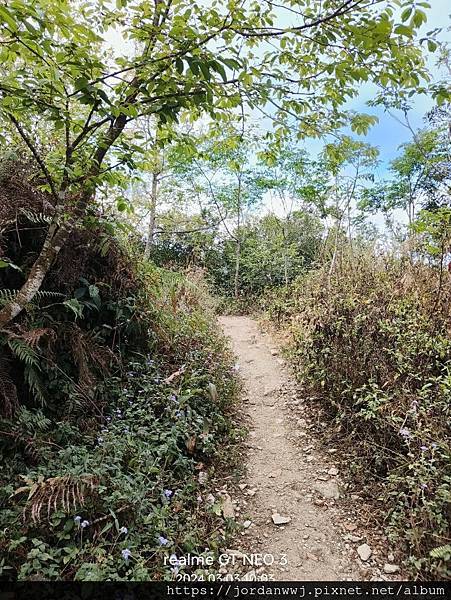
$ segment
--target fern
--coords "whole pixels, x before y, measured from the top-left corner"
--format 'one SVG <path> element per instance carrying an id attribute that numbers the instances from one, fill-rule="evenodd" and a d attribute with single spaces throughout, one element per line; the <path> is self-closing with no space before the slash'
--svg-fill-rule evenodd
<path id="1" fill-rule="evenodd" d="M 25 435 L 35 435 L 37 432 L 44 433 L 48 431 L 52 425 L 52 421 L 43 413 L 41 409 L 35 409 L 31 410 L 22 406 L 17 412 L 15 416 L 15 427 Z"/>
<path id="2" fill-rule="evenodd" d="M 21 339 L 17 338 L 10 338 L 8 341 L 8 345 L 13 354 L 16 356 L 29 367 L 34 367 L 39 368 L 38 357 L 35 351 L 25 342 Z"/>
<path id="3" fill-rule="evenodd" d="M 35 298 L 36 299 L 38 300 L 43 299 L 59 299 L 66 298 L 66 295 L 62 293 L 59 292 L 42 290 L 36 293 Z"/>
<path id="4" fill-rule="evenodd" d="M 36 293 L 34 298 L 30 303 L 31 306 L 38 304 L 42 300 L 61 300 L 67 297 L 65 294 L 59 292 L 42 290 Z M 9 303 L 14 301 L 17 295 L 18 290 L 5 289 L 0 289 L 0 305 L 5 305 Z"/>
<path id="5" fill-rule="evenodd" d="M 45 214 L 46 213 L 32 211 L 28 209 L 23 209 L 19 212 L 24 215 L 31 224 L 41 225 L 44 227 L 50 225 L 52 221 L 52 216 Z"/>
<path id="6" fill-rule="evenodd" d="M 0 414 L 8 417 L 13 415 L 18 406 L 17 389 L 10 375 L 9 362 L 2 357 L 0 357 Z"/>
<path id="7" fill-rule="evenodd" d="M 24 376 L 28 384 L 28 386 L 35 399 L 41 403 L 41 407 L 47 405 L 44 387 L 43 383 L 40 377 L 36 368 L 31 367 L 27 365 L 24 370 Z"/>
<path id="8" fill-rule="evenodd" d="M 430 556 L 433 558 L 439 559 L 448 560 L 451 558 L 451 544 L 441 546 L 437 547 L 430 551 Z"/>
<path id="9" fill-rule="evenodd" d="M 14 300 L 17 294 L 17 290 L 5 289 L 0 289 L 0 304 L 5 305 Z"/>

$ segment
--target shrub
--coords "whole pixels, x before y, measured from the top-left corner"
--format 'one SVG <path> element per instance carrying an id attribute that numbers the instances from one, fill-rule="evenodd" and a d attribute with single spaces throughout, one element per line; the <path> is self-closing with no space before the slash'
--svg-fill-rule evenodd
<path id="1" fill-rule="evenodd" d="M 0 453 L 2 465 L 0 476 L 0 577 L 10 579 L 142 580 L 172 578 L 171 567 L 163 562 L 170 554 L 214 552 L 224 539 L 224 524 L 204 498 L 205 476 L 199 481 L 199 472 L 212 474 L 232 431 L 227 412 L 236 392 L 232 358 L 215 326 L 213 310 L 199 273 L 176 274 L 143 262 L 128 239 L 126 245 L 114 237 L 115 225 L 95 219 L 75 233 L 66 251 L 75 256 L 60 257 L 35 302 L 0 337 Z M 8 259 L 25 272 L 37 241 L 23 234 L 17 245 L 20 228 L 33 217 L 18 211 L 19 216 L 4 228 L 0 245 Z M 11 274 L 12 267 L 2 268 L 0 302 L 16 291 L 23 273 Z M 77 243 L 84 244 L 83 260 L 76 259 Z M 45 218 L 40 225 L 45 232 Z"/>
<path id="2" fill-rule="evenodd" d="M 420 264 L 413 267 L 401 260 L 381 261 L 369 255 L 342 263 L 340 270 L 330 278 L 325 269 L 298 280 L 291 291 L 291 306 L 288 311 L 292 341 L 290 353 L 297 375 L 313 398 L 318 399 L 337 423 L 341 436 L 349 441 L 362 474 L 373 486 L 380 482 L 380 498 L 384 503 L 389 535 L 405 548 L 412 571 L 431 577 L 450 577 L 448 560 L 450 532 L 451 464 L 449 437 L 451 387 L 451 315 L 449 301 L 450 281 L 441 281 L 433 269 Z"/>

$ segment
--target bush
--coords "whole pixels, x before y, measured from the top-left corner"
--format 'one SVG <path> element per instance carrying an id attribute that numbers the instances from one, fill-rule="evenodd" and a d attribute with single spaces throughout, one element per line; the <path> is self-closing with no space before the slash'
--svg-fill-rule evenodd
<path id="1" fill-rule="evenodd" d="M 203 497 L 207 473 L 210 477 L 233 431 L 227 415 L 236 390 L 232 359 L 214 321 L 213 309 L 198 273 L 178 274 L 144 263 L 127 239 L 127 247 L 113 236 L 114 223 L 103 223 L 95 217 L 75 235 L 46 280 L 44 288 L 30 307 L 0 337 L 0 451 L 2 466 L 0 477 L 0 577 L 10 579 L 143 580 L 173 578 L 170 565 L 164 565 L 164 557 L 173 554 L 214 552 L 224 540 L 224 523 L 217 517 L 217 507 L 211 507 Z M 0 245 L 11 266 L 0 269 L 0 303 L 15 293 L 39 242 L 22 231 L 37 214 L 34 206 L 4 225 Z M 83 259 L 77 260 L 77 243 L 83 244 Z M 44 213 L 40 218 L 41 237 L 47 225 Z"/>
<path id="2" fill-rule="evenodd" d="M 313 398 L 318 399 L 337 423 L 341 436 L 349 442 L 362 473 L 373 487 L 378 480 L 390 538 L 403 545 L 409 556 L 408 563 L 413 572 L 432 577 L 449 577 L 450 536 L 451 464 L 449 434 L 451 387 L 451 315 L 449 301 L 451 287 L 448 275 L 440 284 L 435 270 L 421 264 L 411 267 L 407 262 L 394 260 L 385 263 L 370 256 L 362 256 L 341 265 L 341 270 L 330 279 L 325 269 L 298 280 L 291 290 L 291 305 L 282 318 L 289 318 L 292 342 L 290 353 L 297 375 Z"/>

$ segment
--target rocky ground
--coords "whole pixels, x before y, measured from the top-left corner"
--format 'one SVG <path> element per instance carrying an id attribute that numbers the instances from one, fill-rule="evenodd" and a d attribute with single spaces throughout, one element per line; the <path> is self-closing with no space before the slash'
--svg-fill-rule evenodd
<path id="1" fill-rule="evenodd" d="M 229 336 L 245 386 L 245 402 L 249 435 L 247 443 L 246 477 L 237 487 L 227 484 L 217 491 L 222 497 L 222 509 L 224 517 L 235 520 L 241 526 L 232 549 L 227 549 L 227 554 L 235 558 L 221 570 L 247 579 L 302 580 L 386 580 L 402 578 L 400 569 L 382 531 L 375 531 L 373 520 L 364 516 L 371 514 L 371 508 L 358 493 L 350 493 L 342 473 L 343 468 L 338 461 L 340 449 L 319 444 L 320 428 L 328 426 L 321 422 L 297 389 L 273 339 L 267 334 L 263 334 L 255 321 L 247 317 L 226 316 L 220 319 L 224 332 Z"/>

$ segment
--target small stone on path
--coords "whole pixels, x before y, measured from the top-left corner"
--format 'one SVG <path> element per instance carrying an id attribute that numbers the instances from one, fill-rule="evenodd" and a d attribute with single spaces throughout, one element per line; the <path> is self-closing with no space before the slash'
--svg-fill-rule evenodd
<path id="1" fill-rule="evenodd" d="M 367 561 L 372 555 L 372 550 L 368 544 L 364 543 L 357 548 L 357 552 L 359 556 L 362 561 Z"/>
<path id="2" fill-rule="evenodd" d="M 329 499 L 336 499 L 336 500 L 340 498 L 340 494 L 338 486 L 335 481 L 331 480 L 323 483 L 318 483 L 314 485 L 314 489 L 320 493 L 324 498 Z"/>
<path id="3" fill-rule="evenodd" d="M 291 522 L 291 518 L 289 517 L 283 516 L 278 513 L 274 513 L 272 516 L 272 520 L 275 525 L 283 525 Z"/>
<path id="4" fill-rule="evenodd" d="M 385 574 L 393 574 L 399 571 L 400 569 L 398 565 L 386 563 L 383 569 Z"/>

